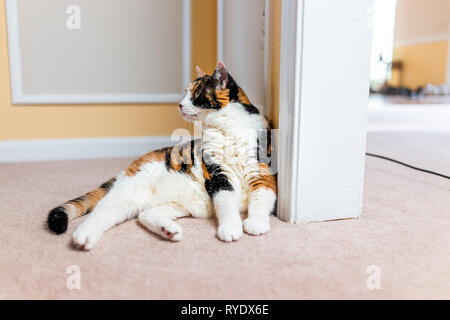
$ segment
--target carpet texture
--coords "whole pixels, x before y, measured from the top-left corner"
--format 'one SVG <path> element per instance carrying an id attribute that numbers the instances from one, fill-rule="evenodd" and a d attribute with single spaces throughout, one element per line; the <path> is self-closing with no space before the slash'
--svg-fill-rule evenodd
<path id="1" fill-rule="evenodd" d="M 71 246 L 71 235 L 84 218 L 72 221 L 66 234 L 58 236 L 49 233 L 45 227 L 47 212 L 60 203 L 80 195 L 104 182 L 128 165 L 131 159 L 68 161 L 37 163 L 0 164 L 0 298 L 51 299 L 334 299 L 450 299 L 450 181 L 375 158 L 367 158 L 362 218 L 315 223 L 289 224 L 272 217 L 270 234 L 258 237 L 245 235 L 238 242 L 227 244 L 216 239 L 216 222 L 209 220 L 181 219 L 180 223 L 184 229 L 184 238 L 179 244 L 165 241 L 140 226 L 136 220 L 126 222 L 105 233 L 95 248 L 89 252 L 80 251 Z M 367 147 L 368 151 L 392 157 L 417 166 L 450 174 L 450 108 L 442 106 L 380 105 L 379 101 L 370 105 Z M 73 264 L 81 269 L 81 290 L 68 290 L 66 269 Z M 381 273 L 381 290 L 369 290 L 366 284 L 368 278 L 367 267 L 377 265 Z"/>
<path id="2" fill-rule="evenodd" d="M 126 222 L 105 233 L 95 248 L 89 252 L 80 251 L 72 247 L 70 240 L 72 233 L 84 218 L 72 221 L 66 234 L 59 236 L 51 234 L 44 227 L 48 210 L 63 201 L 75 197 L 96 186 L 115 174 L 129 163 L 128 159 L 6 164 L 0 165 L 0 298 L 53 299 L 109 298 L 158 299 L 268 299 L 431 298 L 450 298 L 450 223 L 449 214 L 450 202 L 448 181 L 377 159 L 367 159 L 363 213 L 360 219 L 301 224 L 286 224 L 273 217 L 271 233 L 256 238 L 245 234 L 240 241 L 229 244 L 220 242 L 215 236 L 215 222 L 210 220 L 180 219 L 185 238 L 179 243 L 164 241 L 140 226 L 136 220 Z M 75 264 L 81 268 L 81 290 L 69 290 L 66 285 L 67 277 L 66 268 Z M 381 290 L 369 290 L 366 285 L 367 277 L 366 268 L 376 264 L 381 270 Z"/>

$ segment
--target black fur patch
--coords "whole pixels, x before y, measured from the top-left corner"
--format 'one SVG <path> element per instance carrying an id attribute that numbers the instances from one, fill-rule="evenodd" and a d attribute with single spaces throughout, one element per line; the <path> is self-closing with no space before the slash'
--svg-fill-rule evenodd
<path id="1" fill-rule="evenodd" d="M 194 95 L 191 99 L 193 105 L 199 108 L 208 109 L 220 109 L 221 107 L 217 100 L 214 92 L 217 82 L 213 77 L 208 76 L 204 76 L 193 81 L 198 83 L 194 94 Z M 211 92 L 210 93 L 212 100 L 208 99 L 208 95 L 207 92 Z"/>
<path id="2" fill-rule="evenodd" d="M 86 200 L 86 195 L 81 195 L 83 196 L 80 196 L 76 198 L 69 201 L 67 202 L 69 203 L 73 203 L 82 202 Z"/>
<path id="3" fill-rule="evenodd" d="M 229 92 L 229 97 L 231 102 L 235 102 L 239 100 L 238 94 L 239 92 L 239 88 L 237 84 L 231 76 L 231 75 L 228 74 L 228 80 L 227 87 L 230 91 Z"/>
<path id="4" fill-rule="evenodd" d="M 188 168 L 188 164 L 184 162 L 183 161 L 180 168 L 180 172 L 185 173 L 186 173 L 186 172 Z"/>
<path id="5" fill-rule="evenodd" d="M 245 111 L 246 111 L 250 114 L 260 114 L 259 110 L 253 105 L 243 104 L 242 102 L 242 104 L 245 108 L 244 107 Z"/>
<path id="6" fill-rule="evenodd" d="M 228 73 L 228 80 L 227 87 L 230 91 L 229 92 L 229 96 L 230 102 L 239 102 L 239 87 L 233 78 Z M 240 102 L 244 107 L 245 111 L 246 111 L 250 114 L 260 114 L 259 110 L 253 105 Z"/>
<path id="7" fill-rule="evenodd" d="M 190 150 L 190 160 L 189 158 L 190 162 L 189 163 L 193 165 L 195 164 L 195 150 L 196 140 L 191 140 L 190 145 L 191 143 Z"/>
<path id="8" fill-rule="evenodd" d="M 214 197 L 219 191 L 234 191 L 233 187 L 227 178 L 222 172 L 222 170 L 220 166 L 216 164 L 209 162 L 209 163 L 205 161 L 205 165 L 208 172 L 210 176 L 210 179 L 206 179 L 205 184 L 205 188 L 210 197 Z"/>
<path id="9" fill-rule="evenodd" d="M 220 109 L 222 106 L 218 100 L 216 94 L 216 89 L 218 85 L 218 81 L 216 78 L 216 73 L 214 73 L 213 76 L 204 76 L 196 79 L 193 82 L 195 86 L 191 100 L 194 106 L 205 109 Z M 229 91 L 228 94 L 229 102 L 237 102 L 241 103 L 246 111 L 250 114 L 260 114 L 259 110 L 255 106 L 251 104 L 245 103 L 239 100 L 239 95 L 242 90 L 228 72 L 228 79 L 226 87 Z"/>
<path id="10" fill-rule="evenodd" d="M 68 217 L 63 207 L 57 207 L 50 212 L 48 216 L 48 221 L 47 219 L 49 229 L 55 233 L 60 234 L 64 233 L 67 229 L 68 223 Z"/>
<path id="11" fill-rule="evenodd" d="M 274 203 L 274 205 L 271 212 L 271 215 L 276 215 L 277 213 L 277 211 L 278 203 L 277 198 Z"/>
<path id="12" fill-rule="evenodd" d="M 165 155 L 165 166 L 167 170 L 168 171 L 172 170 L 171 163 L 171 152 L 169 151 L 167 151 Z"/>
<path id="13" fill-rule="evenodd" d="M 116 178 L 113 178 L 108 181 L 104 183 L 99 187 L 103 189 L 107 192 L 109 192 L 115 182 L 116 182 Z"/>

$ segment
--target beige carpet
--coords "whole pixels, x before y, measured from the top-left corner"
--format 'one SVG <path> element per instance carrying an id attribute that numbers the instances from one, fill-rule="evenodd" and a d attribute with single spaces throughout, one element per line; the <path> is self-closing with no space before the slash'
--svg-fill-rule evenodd
<path id="1" fill-rule="evenodd" d="M 450 181 L 406 168 L 380 159 L 367 158 L 362 218 L 358 219 L 293 225 L 272 218 L 272 231 L 267 235 L 259 237 L 244 236 L 240 241 L 230 244 L 221 243 L 215 236 L 215 225 L 213 221 L 181 219 L 185 238 L 179 243 L 167 242 L 150 233 L 135 221 L 129 221 L 107 232 L 91 252 L 78 251 L 71 246 L 70 237 L 83 218 L 72 222 L 66 235 L 56 236 L 46 231 L 44 226 L 48 210 L 69 198 L 74 198 L 110 178 L 129 163 L 131 159 L 71 161 L 15 164 L 0 164 L 0 298 L 54 299 L 113 298 L 156 299 L 363 299 L 450 298 Z M 369 109 L 368 151 L 383 154 L 414 165 L 450 174 L 450 107 L 441 106 L 382 105 L 373 102 Z M 68 275 L 66 270 L 72 264 L 81 268 L 81 290 L 69 290 L 66 285 Z M 366 285 L 368 266 L 377 265 L 381 271 L 381 290 L 369 290 Z"/>
<path id="2" fill-rule="evenodd" d="M 169 299 L 271 299 L 450 298 L 450 212 L 449 181 L 417 172 L 377 159 L 368 159 L 367 164 L 363 214 L 361 219 L 293 225 L 272 218 L 272 230 L 268 235 L 257 237 L 245 236 L 237 243 L 225 244 L 215 238 L 215 225 L 213 221 L 186 219 L 180 220 L 186 235 L 181 243 L 172 243 L 162 240 L 141 227 L 135 220 L 127 222 L 107 232 L 91 252 L 78 251 L 70 245 L 71 234 L 83 219 L 72 222 L 66 234 L 59 236 L 48 233 L 43 226 L 49 209 L 67 199 L 75 197 L 111 177 L 129 163 L 127 159 L 111 160 L 92 160 L 0 165 L 0 298 L 55 299 L 106 298 Z M 69 290 L 66 286 L 66 267 L 77 264 L 81 269 L 81 290 Z M 381 290 L 368 290 L 366 268 L 376 264 L 381 270 Z"/>

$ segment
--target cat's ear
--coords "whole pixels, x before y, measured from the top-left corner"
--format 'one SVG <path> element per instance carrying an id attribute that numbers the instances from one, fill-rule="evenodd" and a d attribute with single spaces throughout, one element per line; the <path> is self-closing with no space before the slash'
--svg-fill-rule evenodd
<path id="1" fill-rule="evenodd" d="M 213 76 L 218 82 L 218 87 L 222 89 L 223 89 L 227 86 L 228 82 L 228 73 L 224 64 L 222 61 L 219 61 L 216 68 L 214 73 Z"/>
<path id="2" fill-rule="evenodd" d="M 198 77 L 202 77 L 208 74 L 205 73 L 207 72 L 204 72 L 197 64 L 196 69 Z"/>

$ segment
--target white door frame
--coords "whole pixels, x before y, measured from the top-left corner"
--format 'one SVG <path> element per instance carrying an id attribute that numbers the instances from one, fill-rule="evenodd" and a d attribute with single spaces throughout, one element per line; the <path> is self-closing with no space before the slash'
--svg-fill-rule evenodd
<path id="1" fill-rule="evenodd" d="M 278 143 L 277 147 L 278 159 L 278 210 L 277 215 L 281 220 L 293 222 L 296 218 L 295 210 L 298 206 L 295 190 L 297 188 L 299 176 L 293 173 L 299 172 L 297 167 L 299 156 L 298 143 L 300 130 L 294 130 L 297 126 L 294 125 L 300 122 L 299 118 L 300 114 L 300 100 L 302 51 L 303 5 L 303 0 L 283 0 L 282 4 L 280 62 L 279 121 Z"/>
<path id="2" fill-rule="evenodd" d="M 285 221 L 318 221 L 359 217 L 361 212 L 365 153 L 366 120 L 369 90 L 369 78 L 371 43 L 371 20 L 373 12 L 373 0 L 283 0 L 282 5 L 279 129 L 278 146 L 278 185 L 279 189 L 278 217 Z"/>

